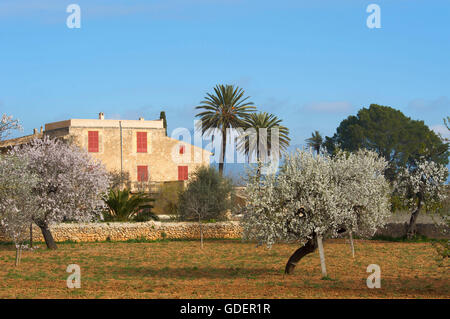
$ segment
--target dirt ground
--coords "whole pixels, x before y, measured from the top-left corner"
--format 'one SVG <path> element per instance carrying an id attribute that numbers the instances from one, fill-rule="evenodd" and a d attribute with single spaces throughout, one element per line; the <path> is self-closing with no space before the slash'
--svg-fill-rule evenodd
<path id="1" fill-rule="evenodd" d="M 254 244 L 231 240 L 207 241 L 202 251 L 197 241 L 168 241 L 149 243 L 64 243 L 55 251 L 46 250 L 42 243 L 36 251 L 24 251 L 21 266 L 14 267 L 15 252 L 12 245 L 0 245 L 0 298 L 295 298 L 450 298 L 450 275 L 448 261 L 441 261 L 430 243 L 403 243 L 359 240 L 355 241 L 356 257 L 352 258 L 349 245 L 344 239 L 325 241 L 326 262 L 329 278 L 322 279 L 318 251 L 306 257 L 297 265 L 294 275 L 284 276 L 284 267 L 287 260 L 297 247 L 296 245 L 275 245 L 269 250 L 264 247 L 257 248 Z M 381 268 L 381 289 L 369 289 L 365 282 L 369 275 L 366 271 L 368 264 L 378 264 Z M 65 270 L 69 264 L 78 264 L 81 269 L 81 289 L 68 289 L 66 283 L 69 274 Z"/>

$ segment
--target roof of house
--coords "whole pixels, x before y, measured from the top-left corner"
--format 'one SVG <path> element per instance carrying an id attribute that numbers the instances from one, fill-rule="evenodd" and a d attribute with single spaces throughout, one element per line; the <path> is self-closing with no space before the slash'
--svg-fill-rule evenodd
<path id="1" fill-rule="evenodd" d="M 34 134 L 16 138 L 0 141 L 0 148 L 6 148 L 15 146 L 29 143 L 33 140 L 37 138 L 41 138 L 43 137 L 43 133 L 41 132 Z"/>
<path id="2" fill-rule="evenodd" d="M 164 128 L 162 120 L 156 120 L 146 121 L 142 119 L 140 120 L 121 120 L 99 119 L 70 119 L 68 120 L 50 123 L 45 124 L 45 131 L 50 131 L 70 127 L 75 127 L 110 128 L 140 128 L 144 129 L 147 128 L 151 129 L 153 128 L 160 129 Z"/>

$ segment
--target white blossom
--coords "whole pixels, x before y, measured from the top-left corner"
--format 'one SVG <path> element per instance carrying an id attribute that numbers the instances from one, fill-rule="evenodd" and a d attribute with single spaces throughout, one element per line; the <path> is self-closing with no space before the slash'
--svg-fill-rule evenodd
<path id="1" fill-rule="evenodd" d="M 19 122 L 19 120 L 15 119 L 13 119 L 13 116 L 3 114 L 0 120 L 0 140 L 2 140 L 9 136 L 11 130 L 21 130 L 23 129 Z"/>
<path id="2" fill-rule="evenodd" d="M 32 215 L 35 208 L 36 198 L 33 194 L 33 190 L 36 186 L 38 182 L 38 177 L 27 170 L 27 162 L 19 158 L 12 156 L 1 156 L 0 161 L 0 227 L 13 241 L 18 249 L 20 248 L 27 237 L 29 227 L 32 221 Z"/>
<path id="3" fill-rule="evenodd" d="M 446 197 L 445 189 L 444 185 L 448 175 L 448 170 L 446 166 L 426 159 L 422 157 L 417 163 L 408 169 L 406 168 L 401 171 L 400 172 L 395 182 L 395 190 L 404 201 L 405 205 L 410 208 L 414 208 L 417 206 L 438 204 L 443 201 Z"/>
<path id="4" fill-rule="evenodd" d="M 27 161 L 27 168 L 30 172 L 39 176 L 40 182 L 34 189 L 34 193 L 39 195 L 33 215 L 33 220 L 39 225 L 48 225 L 66 220 L 81 221 L 89 221 L 98 216 L 104 204 L 100 196 L 107 191 L 109 183 L 109 177 L 103 165 L 84 150 L 60 140 L 50 138 L 47 136 L 42 139 L 35 139 L 28 145 L 14 148 L 10 153 Z"/>
<path id="5" fill-rule="evenodd" d="M 270 246 L 277 242 L 289 242 L 309 239 L 315 233 L 320 236 L 336 236 L 338 231 L 343 228 L 361 236 L 368 236 L 373 235 L 377 228 L 383 225 L 390 213 L 389 206 L 389 186 L 383 175 L 387 162 L 375 153 L 366 150 L 362 150 L 355 153 L 339 153 L 333 158 L 328 155 L 315 156 L 310 152 L 297 150 L 294 154 L 286 156 L 278 174 L 272 174 L 260 179 L 255 170 L 250 174 L 246 188 L 247 201 L 243 220 L 244 238 L 257 240 L 260 245 L 264 243 Z"/>

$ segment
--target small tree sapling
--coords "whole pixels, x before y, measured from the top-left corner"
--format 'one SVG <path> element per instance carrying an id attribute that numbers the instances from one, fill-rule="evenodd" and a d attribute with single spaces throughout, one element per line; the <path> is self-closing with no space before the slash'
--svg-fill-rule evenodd
<path id="1" fill-rule="evenodd" d="M 28 230 L 32 220 L 33 212 L 35 211 L 37 198 L 33 192 L 39 181 L 37 176 L 27 170 L 27 162 L 22 159 L 12 156 L 6 156 L 4 155 L 0 157 L 0 227 L 14 242 L 16 249 L 16 256 L 15 265 L 19 267 L 24 242 L 28 236 Z"/>

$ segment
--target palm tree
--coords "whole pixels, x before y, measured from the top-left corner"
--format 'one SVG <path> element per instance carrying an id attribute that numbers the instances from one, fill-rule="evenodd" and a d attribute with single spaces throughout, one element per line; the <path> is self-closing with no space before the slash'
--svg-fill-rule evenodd
<path id="1" fill-rule="evenodd" d="M 219 129 L 222 134 L 221 152 L 219 166 L 219 173 L 223 176 L 224 158 L 225 160 L 226 146 L 227 128 L 237 128 L 243 126 L 243 121 L 249 114 L 249 112 L 256 110 L 252 102 L 248 101 L 249 97 L 244 97 L 245 91 L 237 86 L 231 85 L 217 85 L 214 89 L 214 94 L 207 93 L 205 99 L 195 108 L 205 110 L 195 115 L 201 119 L 202 134 L 208 133 L 212 133 L 214 129 Z"/>
<path id="2" fill-rule="evenodd" d="M 319 154 L 320 152 L 321 147 L 323 143 L 323 138 L 319 132 L 320 131 L 315 130 L 312 134 L 311 138 L 306 139 L 307 145 L 312 148 Z"/>
<path id="3" fill-rule="evenodd" d="M 151 219 L 158 220 L 157 216 L 151 212 L 152 205 L 148 204 L 155 200 L 151 198 L 146 194 L 141 192 L 133 195 L 128 189 L 120 190 L 121 189 L 113 190 L 111 189 L 108 195 L 103 199 L 108 208 L 108 210 L 103 213 L 105 221 L 129 221 L 133 220 L 138 221 L 143 221 L 142 214 L 145 215 L 146 219 Z"/>
<path id="4" fill-rule="evenodd" d="M 272 129 L 278 128 L 279 141 L 278 142 L 279 151 L 285 151 L 289 145 L 290 141 L 288 128 L 280 124 L 283 121 L 273 114 L 265 112 L 261 112 L 257 113 L 252 113 L 245 119 L 243 128 L 247 131 L 239 137 L 238 149 L 250 157 L 255 154 L 257 160 L 261 160 L 261 158 L 263 149 L 260 149 L 260 139 L 265 138 L 261 143 L 266 146 L 267 155 L 269 156 L 272 149 Z M 259 129 L 267 129 L 267 136 L 265 137 L 261 136 Z"/>

